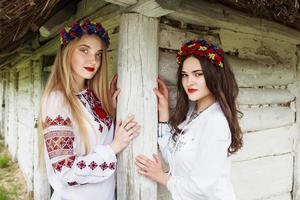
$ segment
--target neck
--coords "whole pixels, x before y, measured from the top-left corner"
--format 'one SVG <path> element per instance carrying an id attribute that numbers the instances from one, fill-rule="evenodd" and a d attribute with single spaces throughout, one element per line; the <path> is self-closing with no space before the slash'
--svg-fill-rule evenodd
<path id="1" fill-rule="evenodd" d="M 208 95 L 210 96 L 207 96 L 203 98 L 198 100 L 197 103 L 197 111 L 198 113 L 201 112 L 210 106 L 214 103 L 216 102 L 216 100 L 214 96 L 212 95 Z"/>
<path id="2" fill-rule="evenodd" d="M 85 88 L 84 79 L 80 80 L 76 80 L 76 85 L 75 89 L 76 91 L 74 92 L 80 92 L 84 90 Z"/>

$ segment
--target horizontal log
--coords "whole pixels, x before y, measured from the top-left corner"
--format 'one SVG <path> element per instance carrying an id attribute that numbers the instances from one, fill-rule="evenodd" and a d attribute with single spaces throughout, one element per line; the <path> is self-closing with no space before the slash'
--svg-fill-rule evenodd
<path id="1" fill-rule="evenodd" d="M 290 68 L 286 68 L 282 66 L 275 65 L 274 63 L 270 63 L 268 58 L 266 61 L 261 60 L 259 61 L 255 60 L 243 59 L 232 56 L 229 56 L 228 59 L 232 69 L 236 77 L 239 87 L 250 87 L 282 85 L 286 85 L 295 82 L 295 69 Z M 165 80 L 167 84 L 172 85 L 176 84 L 176 75 L 178 67 L 176 60 L 176 56 L 174 53 L 164 52 L 160 51 L 159 58 L 159 73 L 164 80 Z"/>
<path id="2" fill-rule="evenodd" d="M 297 128 L 295 124 L 294 125 L 272 129 L 254 132 L 248 133 L 243 135 L 243 145 L 242 149 L 231 157 L 233 161 L 247 160 L 265 156 L 276 155 L 287 153 L 293 151 L 293 146 L 296 136 L 297 132 Z"/>
<path id="3" fill-rule="evenodd" d="M 232 52 L 237 51 L 240 58 L 251 59 L 255 60 L 256 59 L 270 59 L 278 65 L 290 65 L 290 67 L 294 67 L 296 62 L 296 45 L 279 39 L 275 39 L 267 37 L 263 37 L 243 32 L 239 32 L 225 29 L 220 29 L 220 38 L 223 50 Z"/>
<path id="4" fill-rule="evenodd" d="M 203 38 L 213 43 L 219 44 L 219 40 L 218 35 L 211 35 L 213 34 L 208 35 L 208 34 L 204 32 L 195 34 L 197 33 L 190 32 L 187 30 L 177 28 L 164 24 L 160 23 L 159 40 L 159 47 L 161 48 L 174 50 L 178 50 L 182 44 L 184 42 L 188 40 L 195 39 Z"/>
<path id="5" fill-rule="evenodd" d="M 126 7 L 132 5 L 133 5 L 138 2 L 136 1 L 138 0 L 104 0 L 107 2 L 118 5 Z"/>
<path id="6" fill-rule="evenodd" d="M 239 105 L 251 105 L 272 104 L 283 104 L 295 100 L 295 96 L 288 90 L 284 89 L 275 89 L 267 88 L 263 89 L 249 88 L 240 88 L 239 93 L 239 95 L 237 101 Z M 169 87 L 168 85 L 169 93 L 169 103 L 171 108 L 174 108 L 176 104 L 176 100 L 177 90 L 175 86 L 171 85 Z"/>
<path id="7" fill-rule="evenodd" d="M 261 88 L 263 89 L 249 88 L 240 88 L 239 93 L 238 99 L 238 104 L 249 104 L 247 105 L 256 104 L 274 104 L 285 103 L 293 101 L 295 97 L 289 90 L 283 89 Z"/>
<path id="8" fill-rule="evenodd" d="M 241 109 L 241 113 L 242 111 L 244 115 L 243 117 L 240 121 L 241 129 L 242 127 L 243 132 L 254 131 L 255 131 L 274 128 L 291 125 L 295 122 L 295 113 L 292 109 L 285 107 L 267 107 L 263 108 L 245 108 Z"/>
<path id="9" fill-rule="evenodd" d="M 275 63 L 269 59 L 263 60 L 257 60 L 243 59 L 232 56 L 228 56 L 228 60 L 233 71 L 236 77 L 238 83 L 240 87 L 268 86 L 279 85 L 286 85 L 294 82 L 295 78 L 295 69 L 290 66 L 279 65 Z"/>
<path id="10" fill-rule="evenodd" d="M 292 154 L 283 154 L 285 155 L 265 157 L 257 159 L 247 161 L 237 162 L 233 163 L 232 168 L 232 180 L 235 190 L 238 200 L 243 200 L 266 199 L 275 195 L 288 193 L 292 190 L 293 176 L 293 158 Z"/>
<path id="11" fill-rule="evenodd" d="M 273 195 L 270 197 L 262 200 L 291 200 L 292 198 L 291 197 L 291 193 L 283 193 L 285 194 L 274 195 L 273 197 Z"/>

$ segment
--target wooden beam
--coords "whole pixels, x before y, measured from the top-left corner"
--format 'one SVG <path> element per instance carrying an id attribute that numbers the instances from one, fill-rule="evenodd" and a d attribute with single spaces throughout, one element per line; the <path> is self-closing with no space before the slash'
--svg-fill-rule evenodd
<path id="1" fill-rule="evenodd" d="M 139 1 L 137 0 L 104 0 L 107 2 L 118 5 L 125 7 L 127 7 L 135 4 Z"/>
<path id="2" fill-rule="evenodd" d="M 173 10 L 163 9 L 160 5 L 160 4 L 155 1 L 157 0 L 148 0 L 144 1 L 140 1 L 136 4 L 128 8 L 129 13 L 130 12 L 134 12 L 142 14 L 149 17 L 160 17 L 168 14 L 173 12 Z"/>
<path id="3" fill-rule="evenodd" d="M 146 17 L 140 14 L 132 13 L 122 14 L 120 20 L 120 32 L 119 36 L 118 67 L 118 72 L 119 76 L 118 85 L 121 90 L 121 92 L 118 98 L 117 113 L 118 120 L 126 117 L 128 113 L 134 114 L 137 121 L 141 126 L 140 135 L 120 154 L 118 162 L 117 183 L 117 193 L 118 199 L 123 200 L 129 199 L 130 200 L 157 199 L 157 184 L 139 175 L 135 166 L 135 157 L 139 154 L 143 154 L 150 157 L 153 153 L 157 153 L 157 106 L 156 97 L 153 92 L 153 89 L 156 85 L 158 58 L 158 30 L 159 20 Z"/>
<path id="4" fill-rule="evenodd" d="M 183 0 L 180 7 L 176 11 L 166 15 L 171 18 L 187 23 L 195 24 L 214 27 L 218 28 L 222 28 L 244 33 L 248 33 L 258 35 L 262 35 L 277 39 L 280 38 L 291 43 L 295 44 L 299 44 L 300 38 L 299 31 L 293 29 L 275 22 L 258 18 L 252 17 L 246 14 L 227 7 L 218 3 L 213 3 L 210 1 L 188 0 Z"/>

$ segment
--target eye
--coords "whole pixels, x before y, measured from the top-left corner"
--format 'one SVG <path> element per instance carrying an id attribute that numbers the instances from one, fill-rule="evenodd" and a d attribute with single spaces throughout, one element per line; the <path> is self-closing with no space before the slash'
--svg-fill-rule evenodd
<path id="1" fill-rule="evenodd" d="M 203 72 L 198 72 L 194 74 L 196 75 L 194 76 L 199 77 L 203 75 Z"/>
<path id="2" fill-rule="evenodd" d="M 103 57 L 102 56 L 102 51 L 98 51 L 100 52 L 96 53 L 96 56 L 99 58 Z"/>
<path id="3" fill-rule="evenodd" d="M 187 77 L 189 75 L 185 74 L 181 74 L 182 77 Z"/>
<path id="4" fill-rule="evenodd" d="M 88 54 L 88 49 L 84 48 L 79 50 L 81 51 L 81 52 L 85 54 Z"/>

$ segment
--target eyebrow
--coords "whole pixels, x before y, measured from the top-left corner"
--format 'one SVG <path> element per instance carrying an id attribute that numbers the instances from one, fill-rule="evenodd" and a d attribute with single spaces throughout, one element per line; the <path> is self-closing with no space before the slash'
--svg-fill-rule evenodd
<path id="1" fill-rule="evenodd" d="M 192 73 L 201 72 L 203 72 L 203 70 L 196 70 L 192 71 Z M 186 73 L 188 72 L 182 71 L 180 72 L 182 73 Z"/>
<path id="2" fill-rule="evenodd" d="M 92 48 L 88 45 L 86 44 L 82 44 L 78 46 L 81 47 L 86 47 L 90 49 Z M 103 49 L 99 49 L 99 50 L 96 51 L 98 52 L 100 51 L 103 52 Z"/>

